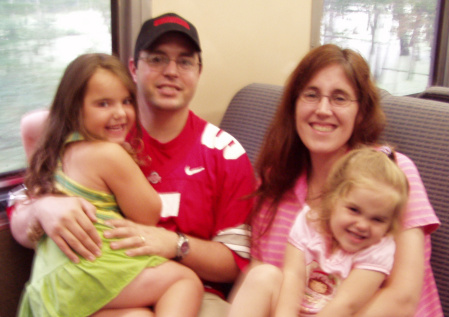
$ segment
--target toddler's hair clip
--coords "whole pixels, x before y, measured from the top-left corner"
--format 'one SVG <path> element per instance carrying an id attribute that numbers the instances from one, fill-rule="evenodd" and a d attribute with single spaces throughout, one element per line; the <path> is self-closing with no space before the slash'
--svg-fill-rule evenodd
<path id="1" fill-rule="evenodd" d="M 379 151 L 382 152 L 388 156 L 391 160 L 395 161 L 395 156 L 393 150 L 388 146 L 384 145 L 379 148 Z"/>

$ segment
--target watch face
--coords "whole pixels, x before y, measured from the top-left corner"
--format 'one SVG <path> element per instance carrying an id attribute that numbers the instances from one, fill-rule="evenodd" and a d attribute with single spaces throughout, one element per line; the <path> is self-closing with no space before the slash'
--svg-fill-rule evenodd
<path id="1" fill-rule="evenodd" d="M 180 260 L 189 253 L 189 248 L 190 250 L 188 238 L 183 234 L 178 232 L 179 237 L 178 244 L 177 253 L 175 258 L 176 260 Z"/>
<path id="2" fill-rule="evenodd" d="M 181 253 L 183 254 L 187 254 L 189 250 L 189 245 L 187 241 L 184 241 L 181 246 L 180 249 Z"/>

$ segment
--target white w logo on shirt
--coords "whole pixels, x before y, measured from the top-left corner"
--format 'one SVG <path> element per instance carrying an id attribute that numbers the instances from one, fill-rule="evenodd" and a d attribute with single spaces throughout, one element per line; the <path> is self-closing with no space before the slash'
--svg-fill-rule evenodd
<path id="1" fill-rule="evenodd" d="M 241 145 L 236 139 L 226 132 L 220 129 L 212 124 L 208 123 L 205 128 L 202 135 L 201 143 L 209 148 L 214 149 L 223 150 L 223 154 L 225 159 L 233 160 L 238 158 L 245 153 L 244 149 Z"/>

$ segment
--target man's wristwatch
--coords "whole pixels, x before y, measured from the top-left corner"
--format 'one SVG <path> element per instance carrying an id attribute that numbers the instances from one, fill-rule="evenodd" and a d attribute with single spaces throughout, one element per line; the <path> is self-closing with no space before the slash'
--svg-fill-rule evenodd
<path id="1" fill-rule="evenodd" d="M 174 260 L 179 261 L 183 259 L 189 252 L 190 248 L 188 239 L 183 233 L 177 232 L 178 236 L 177 249 L 176 255 L 174 259 Z"/>

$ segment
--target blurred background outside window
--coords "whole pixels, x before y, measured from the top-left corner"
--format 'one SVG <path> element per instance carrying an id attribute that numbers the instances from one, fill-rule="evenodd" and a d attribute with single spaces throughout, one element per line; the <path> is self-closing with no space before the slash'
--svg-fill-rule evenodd
<path id="1" fill-rule="evenodd" d="M 0 129 L 0 174 L 26 167 L 25 155 L 21 143 L 19 127 L 21 116 L 31 110 L 46 107 L 50 105 L 60 79 L 67 65 L 80 54 L 95 52 L 111 53 L 111 19 L 110 0 L 0 0 Z"/>
<path id="2" fill-rule="evenodd" d="M 332 43 L 359 51 L 369 63 L 373 74 L 379 87 L 387 90 L 394 95 L 408 95 L 418 93 L 426 89 L 429 83 L 434 45 L 436 17 L 438 0 L 357 0 L 324 0 L 320 34 L 321 43 Z"/>

